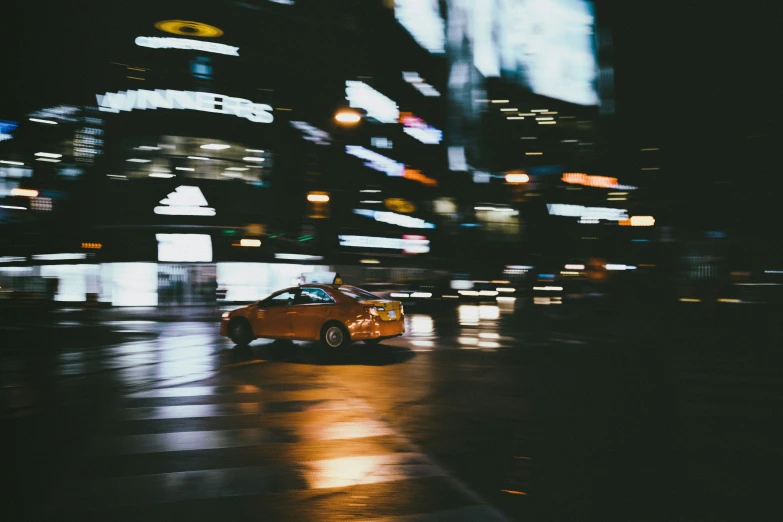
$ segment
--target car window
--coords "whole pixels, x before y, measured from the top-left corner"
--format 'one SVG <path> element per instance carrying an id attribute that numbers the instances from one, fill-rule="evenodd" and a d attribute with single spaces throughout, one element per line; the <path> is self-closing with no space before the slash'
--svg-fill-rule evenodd
<path id="1" fill-rule="evenodd" d="M 376 300 L 381 298 L 371 293 L 361 289 L 354 287 L 339 287 L 340 292 L 347 296 L 357 300 Z"/>
<path id="2" fill-rule="evenodd" d="M 318 288 L 303 288 L 299 298 L 297 301 L 298 304 L 332 304 L 335 302 L 328 293 L 322 289 Z"/>
<path id="3" fill-rule="evenodd" d="M 279 293 L 268 298 L 260 303 L 263 306 L 284 306 L 293 304 L 295 297 L 295 293 L 292 291 L 284 291 Z"/>

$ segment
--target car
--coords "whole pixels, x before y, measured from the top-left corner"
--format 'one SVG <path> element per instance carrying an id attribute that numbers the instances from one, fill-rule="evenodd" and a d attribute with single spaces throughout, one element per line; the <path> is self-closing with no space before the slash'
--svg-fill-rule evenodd
<path id="1" fill-rule="evenodd" d="M 398 301 L 384 299 L 354 286 L 344 285 L 338 275 L 320 277 L 331 280 L 331 284 L 306 282 L 297 287 L 287 288 L 274 293 L 265 299 L 224 313 L 221 321 L 220 334 L 231 339 L 237 346 L 246 346 L 256 338 L 313 341 L 319 341 L 329 348 L 344 348 L 356 341 L 362 341 L 366 344 L 376 344 L 384 340 L 403 335 L 405 331 L 403 305 Z"/>

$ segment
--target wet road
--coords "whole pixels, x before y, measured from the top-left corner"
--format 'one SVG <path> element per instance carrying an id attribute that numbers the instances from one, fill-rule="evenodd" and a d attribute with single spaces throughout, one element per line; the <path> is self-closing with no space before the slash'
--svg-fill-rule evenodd
<path id="1" fill-rule="evenodd" d="M 12 462 L 14 484 L 8 488 L 7 514 L 39 520 L 213 520 L 217 519 L 430 521 L 435 520 L 779 520 L 782 451 L 783 362 L 772 348 L 762 360 L 738 346 L 710 347 L 696 335 L 585 336 L 537 327 L 524 320 L 513 306 L 475 305 L 440 314 L 408 313 L 406 336 L 375 347 L 359 344 L 340 354 L 314 344 L 255 341 L 248 350 L 236 350 L 207 322 L 160 323 L 118 319 L 107 325 L 126 338 L 106 346 L 4 350 L 3 355 L 3 462 Z"/>

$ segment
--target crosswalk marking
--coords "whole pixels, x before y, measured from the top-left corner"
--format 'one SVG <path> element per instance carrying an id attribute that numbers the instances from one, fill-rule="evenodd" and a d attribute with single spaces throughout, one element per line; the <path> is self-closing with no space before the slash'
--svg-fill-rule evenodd
<path id="1" fill-rule="evenodd" d="M 267 495 L 303 495 L 316 490 L 354 491 L 389 484 L 387 496 L 399 490 L 418 491 L 406 504 L 405 511 L 389 511 L 378 498 L 356 504 L 364 514 L 389 514 L 426 511 L 421 501 L 413 502 L 414 496 L 450 490 L 450 495 L 433 497 L 430 507 L 438 512 L 382 520 L 390 522 L 427 522 L 433 520 L 504 520 L 491 508 L 480 504 L 455 485 L 453 477 L 400 436 L 386 421 L 376 419 L 366 401 L 346 396 L 344 390 L 321 382 L 299 383 L 274 382 L 256 386 L 245 385 L 160 387 L 126 394 L 113 420 L 86 455 L 84 471 L 55 491 L 49 504 L 51 513 L 72 513 L 101 509 L 111 518 L 111 514 L 127 508 L 153 510 L 146 513 L 161 514 L 177 510 L 198 509 L 196 502 L 234 502 L 231 498 L 262 499 Z M 345 503 L 344 509 L 352 510 L 353 503 Z M 236 504 L 241 519 L 242 502 Z"/>

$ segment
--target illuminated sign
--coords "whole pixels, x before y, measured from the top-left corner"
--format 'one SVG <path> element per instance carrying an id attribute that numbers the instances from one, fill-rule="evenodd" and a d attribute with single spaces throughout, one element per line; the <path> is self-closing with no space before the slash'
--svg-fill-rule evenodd
<path id="1" fill-rule="evenodd" d="M 391 224 L 407 228 L 418 228 L 431 229 L 436 228 L 434 224 L 425 221 L 421 219 L 392 212 L 379 211 L 364 209 L 354 209 L 354 213 L 363 216 L 372 218 L 380 222 Z"/>
<path id="2" fill-rule="evenodd" d="M 600 220 L 618 221 L 628 219 L 627 209 L 623 209 L 599 207 L 586 207 L 577 205 L 563 204 L 547 204 L 547 208 L 550 215 L 564 216 L 569 217 L 580 217 L 582 223 L 598 222 Z"/>
<path id="3" fill-rule="evenodd" d="M 403 79 L 417 89 L 422 95 L 429 97 L 440 97 L 440 92 L 432 86 L 428 84 L 422 79 L 418 73 L 414 72 L 407 72 L 403 71 Z"/>
<path id="4" fill-rule="evenodd" d="M 193 50 L 233 56 L 239 56 L 238 52 L 239 48 L 223 44 L 188 39 L 167 37 L 150 37 L 140 36 L 135 39 L 136 45 L 149 48 L 160 49 L 172 49 Z"/>
<path id="5" fill-rule="evenodd" d="M 160 201 L 161 206 L 155 207 L 154 212 L 161 215 L 180 215 L 203 216 L 215 216 L 215 209 L 207 206 L 208 203 L 200 189 L 194 186 L 179 186 L 165 198 Z"/>
<path id="6" fill-rule="evenodd" d="M 347 145 L 346 152 L 351 155 L 366 160 L 365 166 L 385 173 L 389 176 L 400 177 L 404 176 L 405 170 L 405 165 L 361 146 Z"/>
<path id="7" fill-rule="evenodd" d="M 582 105 L 597 105 L 599 101 L 595 86 L 598 73 L 595 53 L 594 16 L 592 2 L 585 0 L 534 1 L 520 0 L 508 0 L 496 2 L 474 0 L 459 2 L 449 2 L 449 40 L 456 42 L 469 41 L 474 66 L 485 78 L 504 76 L 521 84 L 536 94 Z M 424 25 L 426 21 L 422 20 L 417 24 Z"/>
<path id="8" fill-rule="evenodd" d="M 441 54 L 445 52 L 445 23 L 440 14 L 439 0 L 395 0 L 395 16 L 398 21 L 411 35 L 418 44 L 431 53 L 436 54 Z"/>
<path id="9" fill-rule="evenodd" d="M 223 35 L 223 31 L 216 27 L 199 22 L 180 20 L 168 20 L 157 22 L 154 26 L 161 31 L 184 36 L 209 37 L 218 37 Z"/>
<path id="10" fill-rule="evenodd" d="M 442 140 L 443 132 L 425 123 L 422 119 L 412 115 L 411 113 L 405 113 L 401 115 L 400 121 L 404 127 L 404 132 L 412 137 L 425 144 L 439 144 Z"/>
<path id="11" fill-rule="evenodd" d="M 112 112 L 153 109 L 183 109 L 222 114 L 234 115 L 254 122 L 265 123 L 271 123 L 274 119 L 270 105 L 254 103 L 248 100 L 213 93 L 158 89 L 154 90 L 137 90 L 123 91 L 96 96 L 100 111 Z"/>
<path id="12" fill-rule="evenodd" d="M 212 262 L 212 247 L 211 236 L 204 234 L 173 234 L 157 233 L 156 238 L 158 242 L 158 261 L 163 262 Z"/>
<path id="13" fill-rule="evenodd" d="M 384 201 L 385 206 L 389 209 L 396 212 L 407 213 L 405 214 L 415 212 L 416 208 L 414 204 L 407 200 L 400 198 L 389 198 Z"/>
<path id="14" fill-rule="evenodd" d="M 388 249 L 399 250 L 409 253 L 425 253 L 429 252 L 429 241 L 423 236 L 405 236 L 402 238 L 394 238 L 367 236 L 350 235 L 339 235 L 340 246 L 360 248 Z"/>
<path id="15" fill-rule="evenodd" d="M 383 123 L 396 123 L 399 118 L 399 109 L 397 103 L 361 81 L 349 81 L 346 81 L 346 99 L 349 101 L 350 107 L 362 109 L 367 112 L 367 116 L 375 119 Z"/>
<path id="16" fill-rule="evenodd" d="M 617 178 L 594 175 L 589 175 L 582 173 L 563 173 L 561 180 L 566 183 L 581 185 L 596 188 L 601 188 L 627 190 L 634 190 L 638 187 L 619 185 Z"/>
<path id="17" fill-rule="evenodd" d="M 290 121 L 291 125 L 295 128 L 303 132 L 305 140 L 314 142 L 319 145 L 329 145 L 331 137 L 328 133 L 313 126 L 305 122 L 299 121 Z"/>

